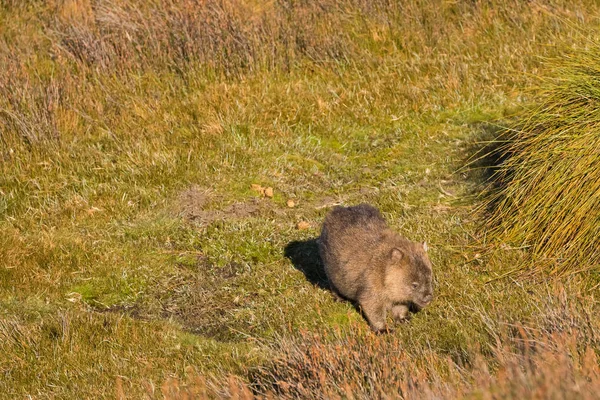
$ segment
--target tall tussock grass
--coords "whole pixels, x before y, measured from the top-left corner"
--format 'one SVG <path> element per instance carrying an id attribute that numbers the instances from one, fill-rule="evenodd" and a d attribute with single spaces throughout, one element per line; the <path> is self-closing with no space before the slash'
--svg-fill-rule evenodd
<path id="1" fill-rule="evenodd" d="M 540 105 L 522 111 L 516 126 L 503 133 L 496 141 L 502 145 L 497 151 L 503 161 L 493 175 L 490 205 L 491 214 L 487 224 L 492 236 L 504 242 L 528 248 L 533 256 L 538 268 L 547 268 L 554 273 L 573 272 L 599 267 L 600 260 L 600 46 L 596 44 L 591 48 L 570 57 L 556 66 L 556 78 L 547 80 L 542 85 Z"/>

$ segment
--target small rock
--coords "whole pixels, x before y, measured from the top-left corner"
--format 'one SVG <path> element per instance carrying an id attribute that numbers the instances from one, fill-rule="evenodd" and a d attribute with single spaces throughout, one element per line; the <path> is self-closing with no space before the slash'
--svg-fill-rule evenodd
<path id="1" fill-rule="evenodd" d="M 258 184 L 251 184 L 251 188 L 252 190 L 257 192 L 261 195 L 270 198 L 272 198 L 274 194 L 273 189 L 272 187 L 264 187 Z"/>
<path id="2" fill-rule="evenodd" d="M 291 199 L 288 199 L 287 202 L 287 207 L 292 208 L 296 207 L 295 206 L 295 202 Z"/>
<path id="3" fill-rule="evenodd" d="M 305 230 L 310 228 L 310 224 L 308 222 L 304 221 L 301 221 L 297 223 L 296 228 L 299 230 Z"/>

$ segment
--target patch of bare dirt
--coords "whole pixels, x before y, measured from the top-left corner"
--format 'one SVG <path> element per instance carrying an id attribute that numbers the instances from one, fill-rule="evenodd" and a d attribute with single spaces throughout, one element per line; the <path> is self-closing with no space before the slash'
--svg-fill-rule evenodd
<path id="1" fill-rule="evenodd" d="M 258 199 L 253 199 L 247 202 L 239 203 L 235 203 L 228 206 L 223 209 L 220 213 L 226 218 L 246 218 L 258 213 L 265 208 L 264 202 L 263 202 Z"/>
<path id="2" fill-rule="evenodd" d="M 236 335 L 236 330 L 243 330 L 247 328 L 244 321 L 237 321 L 232 316 L 240 307 L 244 307 L 246 302 L 251 301 L 256 295 L 252 293 L 246 293 L 244 298 L 235 297 L 230 291 L 230 287 L 237 285 L 237 279 L 244 273 L 245 269 L 243 265 L 235 263 L 219 266 L 213 265 L 204 256 L 198 256 L 195 268 L 182 268 L 175 274 L 165 277 L 150 287 L 147 293 L 134 304 L 130 305 L 98 306 L 93 309 L 98 312 L 126 314 L 133 318 L 143 320 L 171 319 L 177 321 L 186 331 L 223 341 L 232 340 Z"/>
<path id="3" fill-rule="evenodd" d="M 207 212 L 205 208 L 210 201 L 214 198 L 214 194 L 210 189 L 202 188 L 198 186 L 192 186 L 192 187 L 184 191 L 179 195 L 177 207 L 179 214 L 183 216 L 186 220 L 205 219 L 207 216 Z"/>
<path id="4" fill-rule="evenodd" d="M 225 288 L 236 284 L 236 278 L 245 271 L 242 265 L 234 263 L 219 267 L 212 265 L 205 259 L 198 258 L 198 271 L 174 277 L 173 281 L 169 283 L 171 290 L 167 293 L 155 293 L 156 296 L 161 297 L 161 318 L 174 318 L 188 331 L 221 340 L 231 339 L 235 334 L 231 329 L 237 327 L 231 316 L 240 305 Z"/>
<path id="5" fill-rule="evenodd" d="M 220 209 L 215 209 L 210 206 L 220 199 L 214 192 L 209 189 L 193 186 L 180 194 L 177 206 L 178 214 L 183 217 L 186 221 L 199 225 L 207 225 L 218 220 L 238 219 L 247 218 L 251 216 L 256 215 L 268 208 L 268 206 L 264 200 L 255 198 L 245 202 L 240 202 L 231 204 Z"/>
<path id="6" fill-rule="evenodd" d="M 223 197 L 206 188 L 198 186 L 193 186 L 181 193 L 178 198 L 176 207 L 177 213 L 187 221 L 196 225 L 203 226 L 219 221 L 248 218 L 256 215 L 282 217 L 292 215 L 308 210 L 315 210 L 328 209 L 338 205 L 344 205 L 348 199 L 344 197 L 335 197 L 329 196 L 307 201 L 288 199 L 284 206 L 277 206 L 268 195 L 263 193 L 267 188 L 257 185 L 252 185 L 259 188 L 260 197 L 256 197 L 244 202 L 238 202 L 221 207 L 217 205 L 223 202 Z M 378 189 L 370 188 L 361 188 L 359 198 L 363 198 L 373 194 Z"/>

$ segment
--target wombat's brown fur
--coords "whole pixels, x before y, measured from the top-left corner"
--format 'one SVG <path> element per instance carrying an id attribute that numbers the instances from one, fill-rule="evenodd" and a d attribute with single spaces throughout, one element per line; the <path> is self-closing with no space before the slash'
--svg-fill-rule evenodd
<path id="1" fill-rule="evenodd" d="M 333 291 L 347 299 L 357 302 L 368 321 L 372 330 L 379 332 L 385 329 L 386 312 L 391 309 L 394 319 L 400 321 L 407 319 L 409 310 L 417 311 L 429 304 L 433 298 L 432 281 L 432 267 L 427 255 L 427 245 L 410 241 L 390 229 L 377 209 L 367 204 L 361 204 L 353 207 L 336 207 L 326 216 L 318 242 L 320 255 L 323 261 L 326 274 Z"/>

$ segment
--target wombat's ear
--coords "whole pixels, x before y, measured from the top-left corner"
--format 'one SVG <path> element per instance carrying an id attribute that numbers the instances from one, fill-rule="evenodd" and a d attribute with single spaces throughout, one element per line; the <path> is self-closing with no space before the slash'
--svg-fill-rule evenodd
<path id="1" fill-rule="evenodd" d="M 428 247 L 427 242 L 423 242 L 423 244 L 422 245 L 425 252 L 428 252 Z"/>
<path id="2" fill-rule="evenodd" d="M 391 257 L 393 260 L 400 261 L 404 257 L 404 253 L 401 249 L 397 248 L 393 248 L 391 252 Z"/>

